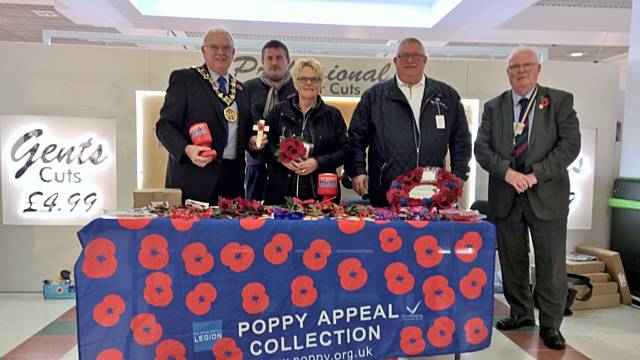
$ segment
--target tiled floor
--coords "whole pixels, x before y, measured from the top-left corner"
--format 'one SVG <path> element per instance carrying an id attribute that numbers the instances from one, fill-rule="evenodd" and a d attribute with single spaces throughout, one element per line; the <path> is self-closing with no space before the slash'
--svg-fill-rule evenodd
<path id="1" fill-rule="evenodd" d="M 619 306 L 615 308 L 574 312 L 574 316 L 566 317 L 562 327 L 562 331 L 567 340 L 568 346 L 565 351 L 554 351 L 544 347 L 537 334 L 539 328 L 533 327 L 504 333 L 493 329 L 492 345 L 487 349 L 474 353 L 462 354 L 461 359 L 507 359 L 511 360 L 532 359 L 640 359 L 640 309 L 629 306 Z M 40 294 L 0 294 L 0 355 L 2 360 L 38 360 L 52 359 L 77 360 L 75 309 L 73 300 L 44 301 Z M 508 309 L 502 296 L 497 295 L 495 305 L 496 319 L 508 314 Z M 429 360 L 452 359 L 453 356 L 430 357 Z"/>

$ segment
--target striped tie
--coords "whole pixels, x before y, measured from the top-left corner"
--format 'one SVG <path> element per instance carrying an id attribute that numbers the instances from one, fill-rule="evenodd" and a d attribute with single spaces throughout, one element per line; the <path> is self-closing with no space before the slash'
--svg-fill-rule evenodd
<path id="1" fill-rule="evenodd" d="M 525 117 L 527 106 L 530 100 L 526 98 L 521 98 L 519 102 L 520 108 L 519 122 L 524 122 L 524 129 L 520 135 L 516 135 L 515 142 L 514 150 L 515 162 L 515 170 L 520 172 L 524 171 L 526 156 L 528 145 L 529 123 L 528 116 Z"/>

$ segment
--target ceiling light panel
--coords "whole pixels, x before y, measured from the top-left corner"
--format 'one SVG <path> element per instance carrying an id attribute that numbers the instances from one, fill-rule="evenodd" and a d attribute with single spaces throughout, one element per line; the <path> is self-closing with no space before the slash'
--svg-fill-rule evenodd
<path id="1" fill-rule="evenodd" d="M 532 6 L 542 6 L 571 7 L 594 8 L 610 8 L 627 9 L 631 9 L 632 5 L 632 0 L 542 0 L 537 2 Z"/>
<path id="2" fill-rule="evenodd" d="M 169 0 L 128 0 L 145 16 L 163 16 L 187 18 L 207 18 L 225 20 L 254 21 L 360 26 L 394 27 L 407 28 L 431 28 L 458 5 L 462 0 L 422 0 L 395 1 L 371 0 L 367 1 L 357 0 L 273 0 L 217 1 L 183 0 L 179 1 Z"/>

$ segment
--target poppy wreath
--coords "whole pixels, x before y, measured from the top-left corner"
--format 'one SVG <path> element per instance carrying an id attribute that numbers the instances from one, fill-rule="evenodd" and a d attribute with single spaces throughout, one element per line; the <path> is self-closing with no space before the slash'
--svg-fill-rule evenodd
<path id="1" fill-rule="evenodd" d="M 386 194 L 387 199 L 390 204 L 392 209 L 396 211 L 403 207 L 417 207 L 422 206 L 430 210 L 434 208 L 439 209 L 445 209 L 453 207 L 458 201 L 462 195 L 462 183 L 460 179 L 450 172 L 441 168 L 425 167 L 419 167 L 395 178 Z M 425 169 L 433 170 L 437 169 L 437 177 L 435 183 L 431 184 L 439 190 L 430 198 L 418 199 L 420 198 L 411 198 L 409 194 L 415 187 L 421 185 L 422 176 Z"/>
<path id="2" fill-rule="evenodd" d="M 299 158 L 301 158 L 307 155 L 307 150 L 301 137 L 281 137 L 280 139 L 279 148 L 276 154 L 280 162 L 284 163 L 288 163 Z"/>

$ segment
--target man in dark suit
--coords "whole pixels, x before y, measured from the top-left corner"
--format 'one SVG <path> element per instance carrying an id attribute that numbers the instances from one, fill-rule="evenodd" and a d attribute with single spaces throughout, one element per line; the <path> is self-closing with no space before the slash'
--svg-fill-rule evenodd
<path id="1" fill-rule="evenodd" d="M 508 58 L 507 73 L 512 89 L 486 102 L 475 146 L 475 155 L 478 162 L 489 174 L 489 196 L 490 212 L 495 218 L 499 255 L 502 272 L 505 296 L 510 306 L 510 317 L 500 320 L 496 326 L 499 330 L 509 330 L 534 325 L 534 297 L 529 286 L 528 232 L 531 233 L 536 265 L 536 295 L 540 306 L 540 335 L 547 346 L 553 349 L 564 349 L 565 341 L 559 329 L 563 318 L 567 289 L 565 258 L 570 185 L 567 168 L 579 154 L 580 148 L 579 122 L 573 106 L 573 97 L 570 93 L 541 86 L 537 83 L 541 67 L 536 53 L 530 48 L 520 47 L 513 50 Z"/>
<path id="2" fill-rule="evenodd" d="M 250 90 L 251 98 L 251 110 L 254 122 L 265 119 L 275 104 L 284 100 L 295 91 L 289 70 L 290 58 L 287 46 L 279 40 L 270 40 L 263 47 L 261 53 L 261 60 L 264 72 L 258 77 L 245 81 L 245 87 Z M 245 186 L 248 199 L 262 200 L 266 180 L 267 172 L 264 156 L 259 153 L 255 156 L 247 151 L 246 158 L 247 165 L 245 179 Z"/>
<path id="3" fill-rule="evenodd" d="M 156 135 L 169 153 L 166 177 L 166 188 L 180 188 L 183 193 L 183 199 L 192 199 L 216 204 L 219 196 L 230 198 L 244 195 L 244 152 L 248 147 L 251 131 L 250 94 L 228 71 L 235 53 L 233 39 L 228 31 L 216 28 L 208 31 L 204 38 L 201 49 L 205 63 L 201 66 L 188 69 L 175 70 L 171 74 L 159 120 L 156 125 Z M 214 141 L 211 148 L 192 144 L 189 129 L 192 124 L 206 122 Z M 201 155 L 202 151 L 216 149 L 217 159 Z M 256 149 L 253 141 L 251 148 Z"/>

